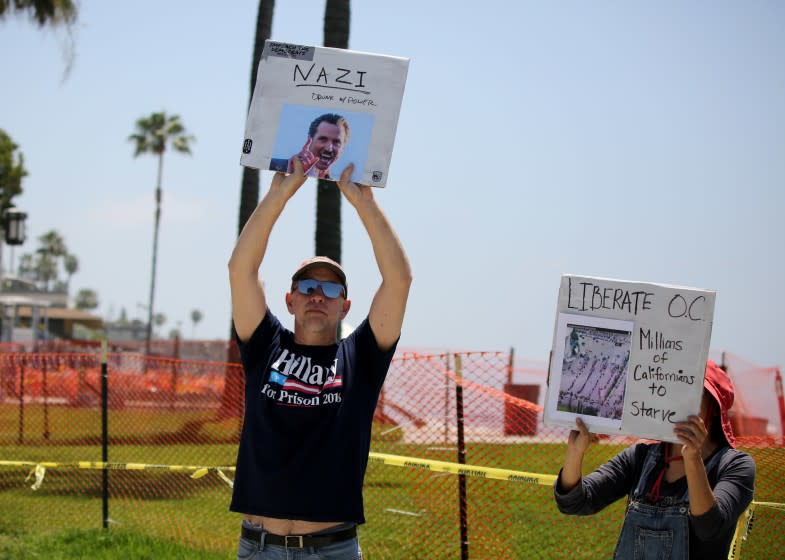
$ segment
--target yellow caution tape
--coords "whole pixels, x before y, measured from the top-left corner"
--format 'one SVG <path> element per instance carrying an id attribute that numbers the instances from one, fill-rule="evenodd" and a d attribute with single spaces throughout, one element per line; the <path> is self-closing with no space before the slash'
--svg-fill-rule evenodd
<path id="1" fill-rule="evenodd" d="M 370 452 L 369 457 L 369 462 L 425 470 L 433 472 L 443 472 L 479 478 L 504 480 L 513 482 L 551 486 L 556 482 L 556 476 L 497 468 L 486 467 L 410 457 Z"/>
<path id="2" fill-rule="evenodd" d="M 520 483 L 553 486 L 558 476 L 505 469 L 463 464 L 404 456 L 369 452 L 369 463 L 454 474 L 478 478 L 502 480 Z M 191 478 L 197 479 L 207 475 L 210 471 L 214 472 L 232 488 L 234 483 L 223 471 L 235 472 L 236 466 L 206 466 L 100 462 L 81 461 L 75 462 L 52 462 L 14 461 L 0 460 L 0 467 L 28 467 L 32 468 L 26 479 L 34 478 L 33 490 L 38 489 L 41 485 L 47 468 L 109 469 L 114 470 L 163 470 L 171 472 L 192 472 Z M 776 509 L 785 511 L 785 503 L 752 501 L 753 506 Z"/>
<path id="3" fill-rule="evenodd" d="M 35 481 L 31 488 L 36 491 L 41 486 L 47 468 L 72 468 L 94 470 L 98 469 L 121 470 L 163 470 L 171 472 L 192 472 L 191 478 L 198 479 L 213 471 L 232 488 L 234 483 L 223 471 L 234 471 L 235 467 L 227 466 L 215 467 L 199 466 L 132 463 L 96 462 L 88 461 L 66 462 L 41 462 L 0 460 L 0 466 L 21 467 L 33 467 L 26 478 L 26 481 L 34 477 Z"/>
<path id="4" fill-rule="evenodd" d="M 232 480 L 226 476 L 220 468 L 219 467 L 216 471 L 217 475 L 232 488 L 233 488 L 233 480 Z"/>
<path id="5" fill-rule="evenodd" d="M 753 503 L 757 506 L 761 506 L 785 511 L 785 503 L 763 502 L 754 501 Z"/>
<path id="6" fill-rule="evenodd" d="M 199 469 L 193 472 L 191 476 L 191 478 L 196 479 L 202 478 L 204 476 L 209 473 L 209 468 L 204 467 L 206 468 Z"/>
<path id="7" fill-rule="evenodd" d="M 728 560 L 736 560 L 741 557 L 741 551 L 743 543 L 747 541 L 751 530 L 754 517 L 755 508 L 757 504 L 753 501 L 742 514 L 737 522 L 736 529 L 729 549 Z"/>
<path id="8" fill-rule="evenodd" d="M 41 464 L 36 464 L 25 479 L 25 482 L 29 481 L 30 477 L 34 477 L 34 482 L 30 489 L 34 490 L 34 491 L 40 488 L 44 478 L 46 469 Z"/>
<path id="9" fill-rule="evenodd" d="M 183 472 L 200 471 L 201 469 L 214 470 L 225 470 L 234 471 L 236 467 L 230 466 L 205 466 L 183 465 L 146 464 L 142 463 L 125 463 L 90 461 L 64 462 L 50 462 L 14 461 L 0 460 L 0 466 L 23 467 L 31 467 L 40 466 L 46 468 L 66 468 L 91 469 L 130 470 L 166 470 L 172 472 Z"/>
<path id="10" fill-rule="evenodd" d="M 506 480 L 506 481 L 550 486 L 555 482 L 556 476 L 504 469 L 478 466 L 410 457 L 370 452 L 369 457 L 369 462 L 408 468 L 427 470 L 433 472 L 443 472 L 479 478 Z M 195 479 L 203 477 L 210 471 L 214 471 L 225 480 L 229 480 L 223 471 L 234 471 L 235 467 L 225 466 L 215 467 L 183 465 L 172 465 L 84 461 L 59 463 L 54 462 L 0 461 L 0 466 L 10 466 L 40 468 L 67 468 L 92 469 L 131 470 L 165 470 L 171 472 L 192 472 L 191 477 Z"/>

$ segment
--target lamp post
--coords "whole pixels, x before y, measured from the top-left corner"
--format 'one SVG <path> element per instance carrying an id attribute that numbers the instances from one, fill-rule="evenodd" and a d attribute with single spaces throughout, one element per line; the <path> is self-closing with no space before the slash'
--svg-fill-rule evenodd
<path id="1" fill-rule="evenodd" d="M 21 211 L 14 207 L 9 207 L 2 215 L 0 219 L 0 225 L 4 232 L 4 242 L 11 246 L 22 245 L 26 239 L 26 225 L 27 213 Z M 0 278 L 2 275 L 2 259 L 0 259 Z M 11 262 L 11 272 L 13 272 L 13 262 Z M 0 242 L 0 249 L 3 243 Z"/>
<path id="2" fill-rule="evenodd" d="M 3 292 L 3 274 L 2 251 L 3 241 L 12 247 L 23 244 L 26 238 L 26 222 L 27 214 L 14 207 L 10 207 L 4 211 L 0 217 L 0 226 L 4 233 L 4 239 L 0 239 L 0 292 Z M 10 330 L 7 322 L 5 305 L 0 306 L 0 340 L 9 340 L 12 335 L 16 314 L 14 310 L 14 318 L 11 323 Z M 11 270 L 13 273 L 13 252 L 12 255 Z"/>
<path id="3" fill-rule="evenodd" d="M 26 223 L 27 213 L 21 211 L 14 207 L 7 209 L 4 215 L 5 242 L 9 245 L 19 245 L 23 244 L 26 238 Z"/>

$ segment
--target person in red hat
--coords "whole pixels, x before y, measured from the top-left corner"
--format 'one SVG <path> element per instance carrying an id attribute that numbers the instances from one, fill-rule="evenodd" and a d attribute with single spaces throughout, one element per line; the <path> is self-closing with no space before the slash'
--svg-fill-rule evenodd
<path id="1" fill-rule="evenodd" d="M 570 432 L 565 462 L 554 486 L 555 501 L 561 513 L 576 515 L 594 514 L 624 496 L 628 497 L 627 510 L 613 558 L 637 559 L 645 548 L 646 557 L 673 560 L 727 558 L 738 519 L 752 501 L 755 476 L 755 463 L 749 455 L 735 448 L 735 440 L 728 414 L 734 400 L 734 390 L 730 377 L 710 359 L 705 369 L 703 397 L 699 414 L 675 424 L 674 432 L 680 443 L 639 443 L 626 449 L 586 477 L 582 476 L 583 456 L 594 438 L 580 419 L 576 419 L 577 429 Z"/>
<path id="2" fill-rule="evenodd" d="M 360 558 L 356 526 L 364 522 L 362 487 L 370 446 L 371 426 L 377 400 L 399 339 L 412 277 L 410 265 L 398 237 L 375 200 L 371 187 L 350 183 L 351 164 L 343 172 L 337 186 L 356 211 L 369 236 L 382 281 L 372 301 L 367 317 L 348 337 L 338 340 L 338 326 L 350 310 L 347 277 L 341 264 L 321 255 L 302 262 L 295 271 L 284 303 L 294 318 L 293 332 L 285 328 L 269 308 L 259 273 L 273 227 L 288 201 L 306 181 L 301 162 L 294 157 L 292 174 L 276 173 L 270 187 L 240 233 L 229 263 L 233 321 L 245 375 L 245 409 L 230 510 L 244 514 L 237 557 L 254 559 L 283 558 L 295 552 L 321 558 Z"/>

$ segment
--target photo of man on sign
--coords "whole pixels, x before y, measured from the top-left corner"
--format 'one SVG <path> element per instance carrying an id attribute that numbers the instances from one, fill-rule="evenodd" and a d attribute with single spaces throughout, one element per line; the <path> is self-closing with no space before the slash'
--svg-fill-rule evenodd
<path id="1" fill-rule="evenodd" d="M 306 176 L 322 179 L 334 180 L 349 163 L 354 163 L 356 170 L 362 170 L 367 158 L 368 145 L 373 125 L 373 116 L 365 114 L 349 112 L 341 113 L 325 112 L 313 107 L 293 105 L 285 105 L 282 109 L 279 128 L 269 168 L 270 170 L 290 173 L 294 170 L 293 162 L 294 158 L 299 158 Z"/>

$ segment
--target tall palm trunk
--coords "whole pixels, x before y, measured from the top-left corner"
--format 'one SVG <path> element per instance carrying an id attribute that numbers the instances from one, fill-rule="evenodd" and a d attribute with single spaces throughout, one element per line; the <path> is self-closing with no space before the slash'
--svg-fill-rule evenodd
<path id="1" fill-rule="evenodd" d="M 324 24 L 324 46 L 328 47 L 348 49 L 349 34 L 350 26 L 350 0 L 326 0 L 326 6 Z"/>
<path id="2" fill-rule="evenodd" d="M 149 356 L 151 348 L 152 326 L 154 311 L 154 299 L 156 279 L 157 257 L 158 237 L 160 220 L 162 191 L 161 187 L 162 179 L 163 152 L 159 153 L 156 191 L 155 192 L 156 206 L 154 218 L 154 228 L 153 243 L 150 290 L 148 304 L 148 316 L 146 332 L 145 354 Z"/>
<path id="3" fill-rule="evenodd" d="M 252 60 L 249 100 L 249 107 L 256 84 L 258 65 L 260 61 L 265 41 L 270 37 L 274 5 L 274 0 L 265 1 L 260 0 L 257 17 L 255 39 Z M 259 195 L 259 170 L 243 166 L 238 226 L 238 236 L 258 203 Z"/>
<path id="4" fill-rule="evenodd" d="M 257 15 L 250 81 L 249 106 L 252 98 L 256 83 L 258 66 L 261 58 L 265 41 L 270 38 L 274 8 L 274 0 L 260 0 Z M 236 417 L 242 415 L 244 378 L 241 369 L 235 365 L 226 368 L 224 392 L 221 401 L 221 405 L 217 414 L 219 418 Z M 240 204 L 238 226 L 238 236 L 258 203 L 259 195 L 259 170 L 244 166 L 242 172 Z M 235 342 L 236 337 L 233 322 L 230 326 L 230 338 L 227 353 L 227 362 L 231 364 L 238 364 L 240 360 L 239 350 Z"/>
<path id="5" fill-rule="evenodd" d="M 342 231 L 341 224 L 341 193 L 333 181 L 319 180 L 317 187 L 315 243 L 316 254 L 328 256 L 337 262 L 341 262 Z M 344 49 L 348 48 L 350 21 L 350 0 L 327 0 L 324 21 L 324 46 Z"/>
<path id="6" fill-rule="evenodd" d="M 317 199 L 315 241 L 315 254 L 327 256 L 339 263 L 341 262 L 342 232 L 341 227 L 341 194 L 335 182 L 319 178 L 317 186 Z"/>

